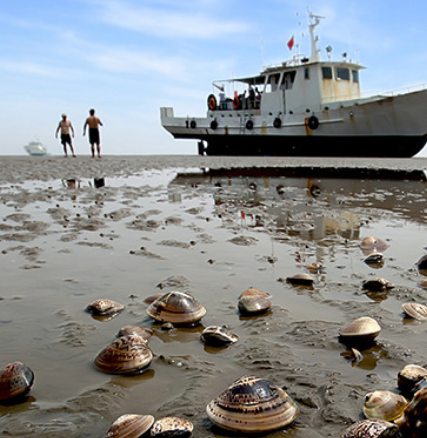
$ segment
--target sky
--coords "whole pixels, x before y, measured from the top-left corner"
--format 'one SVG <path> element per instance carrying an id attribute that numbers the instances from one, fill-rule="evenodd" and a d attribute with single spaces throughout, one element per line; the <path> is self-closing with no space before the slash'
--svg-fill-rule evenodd
<path id="1" fill-rule="evenodd" d="M 313 0 L 309 3 L 293 0 L 61 0 L 0 0 L 0 155 L 17 155 L 26 154 L 23 148 L 31 140 L 40 140 L 52 155 L 62 154 L 62 148 L 54 134 L 62 113 L 66 112 L 76 131 L 74 142 L 77 155 L 90 153 L 87 138 L 82 136 L 84 122 L 90 108 L 94 108 L 104 125 L 101 129 L 102 153 L 107 154 L 197 154 L 197 145 L 195 140 L 176 140 L 160 126 L 160 106 L 173 107 L 176 116 L 203 116 L 206 112 L 206 97 L 215 90 L 211 85 L 214 80 L 258 74 L 264 67 L 281 63 L 297 52 L 310 55 L 310 48 L 307 29 L 308 19 L 307 9 L 325 17 L 317 29 L 322 58 L 328 45 L 333 46 L 332 59 L 341 59 L 340 54 L 346 51 L 349 58 L 367 67 L 361 74 L 361 91 L 375 93 L 399 89 L 427 83 L 427 3 L 423 0 L 400 1 L 392 0 Z M 296 43 L 292 53 L 286 45 L 293 35 Z M 427 148 L 420 155 L 427 156 Z"/>

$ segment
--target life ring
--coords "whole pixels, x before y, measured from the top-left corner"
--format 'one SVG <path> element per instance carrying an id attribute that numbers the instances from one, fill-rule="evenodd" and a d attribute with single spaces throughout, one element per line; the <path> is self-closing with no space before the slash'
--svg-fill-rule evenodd
<path id="1" fill-rule="evenodd" d="M 198 126 L 197 125 L 195 120 L 192 120 L 190 124 L 190 126 L 193 130 L 194 129 Z"/>
<path id="2" fill-rule="evenodd" d="M 319 121 L 317 117 L 313 115 L 308 119 L 308 121 L 307 123 L 310 129 L 315 130 L 319 127 Z"/>
<path id="3" fill-rule="evenodd" d="M 251 130 L 253 129 L 254 125 L 253 121 L 252 120 L 248 120 L 246 123 L 246 129 Z"/>
<path id="4" fill-rule="evenodd" d="M 276 128 L 280 128 L 282 124 L 282 122 L 280 118 L 278 117 L 276 117 L 273 122 L 273 126 Z"/>
<path id="5" fill-rule="evenodd" d="M 238 96 L 235 96 L 233 100 L 233 106 L 235 110 L 236 108 L 236 110 L 240 108 L 240 100 Z"/>
<path id="6" fill-rule="evenodd" d="M 211 129 L 216 130 L 218 128 L 218 124 L 217 120 L 212 120 L 212 121 L 210 125 Z"/>
<path id="7" fill-rule="evenodd" d="M 217 101 L 215 95 L 211 94 L 208 97 L 207 101 L 208 105 L 208 108 L 213 111 L 216 110 L 217 106 Z"/>

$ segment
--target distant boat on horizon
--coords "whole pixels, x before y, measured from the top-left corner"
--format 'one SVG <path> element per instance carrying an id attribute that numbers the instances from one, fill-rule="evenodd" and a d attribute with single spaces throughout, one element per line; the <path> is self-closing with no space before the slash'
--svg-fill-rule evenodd
<path id="1" fill-rule="evenodd" d="M 29 155 L 34 156 L 44 156 L 48 154 L 47 150 L 40 141 L 30 141 L 24 148 Z"/>

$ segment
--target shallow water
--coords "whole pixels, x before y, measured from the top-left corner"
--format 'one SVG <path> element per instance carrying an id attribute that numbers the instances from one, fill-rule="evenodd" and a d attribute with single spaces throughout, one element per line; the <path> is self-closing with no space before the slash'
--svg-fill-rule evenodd
<path id="1" fill-rule="evenodd" d="M 125 413 L 152 414 L 155 418 L 177 414 L 195 423 L 194 437 L 228 436 L 208 422 L 205 412 L 207 403 L 241 375 L 251 373 L 266 378 L 285 389 L 301 406 L 301 415 L 291 427 L 270 435 L 276 437 L 315 437 L 338 436 L 348 423 L 360 419 L 364 395 L 374 389 L 395 389 L 397 372 L 407 363 L 427 364 L 425 349 L 426 324 L 404 319 L 400 305 L 410 300 L 426 303 L 426 292 L 417 285 L 423 277 L 413 265 L 424 253 L 427 219 L 426 183 L 422 181 L 312 179 L 170 168 L 165 170 L 147 170 L 126 178 L 105 176 L 105 186 L 95 189 L 93 179 L 78 178 L 70 187 L 66 180 L 36 180 L 0 185 L 0 247 L 2 267 L 0 314 L 2 365 L 19 359 L 33 369 L 36 379 L 27 402 L 11 406 L 0 406 L 0 432 L 1 436 L 76 437 L 102 437 L 116 418 Z M 120 327 L 131 324 L 151 328 L 156 333 L 149 343 L 156 357 L 145 373 L 131 377 L 110 376 L 97 371 L 91 362 L 97 353 L 115 337 Z M 188 290 L 208 309 L 200 326 L 165 331 L 146 316 L 144 297 L 168 290 Z M 364 359 L 356 365 L 348 358 L 348 349 L 338 341 L 338 329 L 351 319 L 366 315 L 376 318 L 383 329 L 375 345 L 363 351 Z M 252 318 L 238 316 L 237 296 L 250 286 L 272 293 L 272 309 L 268 314 Z M 234 346 L 217 349 L 203 345 L 199 339 L 203 327 L 214 324 L 227 326 L 241 338 Z M 375 269 L 362 262 L 366 255 L 359 249 L 361 239 L 371 234 L 389 242 L 384 267 Z M 86 306 L 97 298 L 111 298 L 127 306 L 123 313 L 107 321 L 95 319 L 85 311 Z M 304 271 L 309 263 L 319 260 L 324 265 L 312 288 L 290 286 L 285 277 Z M 386 293 L 366 294 L 361 288 L 362 280 L 382 276 L 397 286 Z"/>

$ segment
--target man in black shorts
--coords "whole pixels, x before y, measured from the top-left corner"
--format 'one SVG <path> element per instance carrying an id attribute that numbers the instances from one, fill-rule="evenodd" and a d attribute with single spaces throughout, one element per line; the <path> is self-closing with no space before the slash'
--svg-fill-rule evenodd
<path id="1" fill-rule="evenodd" d="M 104 126 L 99 118 L 95 116 L 95 110 L 91 109 L 89 112 L 90 116 L 86 120 L 83 130 L 83 135 L 87 134 L 86 133 L 86 127 L 89 126 L 89 142 L 91 145 L 92 158 L 96 157 L 95 156 L 95 143 L 97 146 L 97 153 L 99 158 L 101 158 L 100 149 L 100 141 L 99 126 Z"/>
<path id="2" fill-rule="evenodd" d="M 67 115 L 62 113 L 62 119 L 59 123 L 58 127 L 56 131 L 55 137 L 58 138 L 59 131 L 61 131 L 61 143 L 64 149 L 64 153 L 66 157 L 68 156 L 67 151 L 67 144 L 68 144 L 72 153 L 73 157 L 75 157 L 75 155 L 70 134 L 70 129 L 73 137 L 74 137 L 74 129 L 71 121 L 67 119 Z"/>

